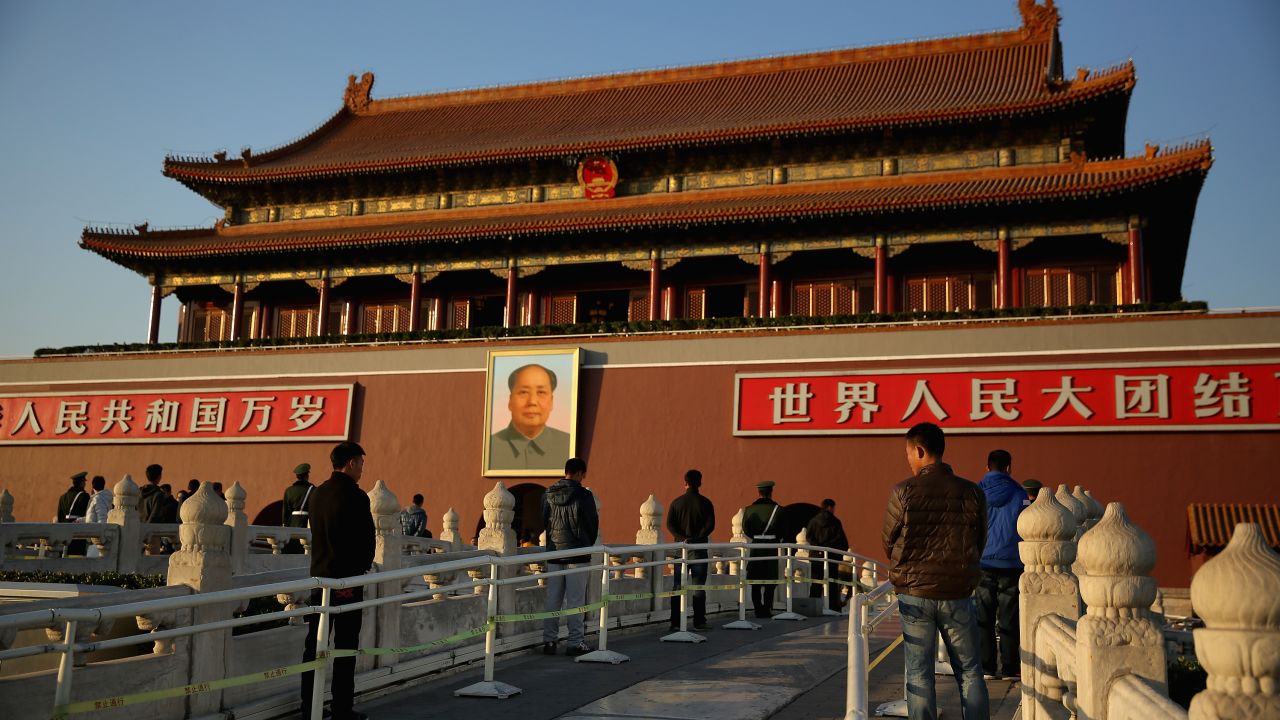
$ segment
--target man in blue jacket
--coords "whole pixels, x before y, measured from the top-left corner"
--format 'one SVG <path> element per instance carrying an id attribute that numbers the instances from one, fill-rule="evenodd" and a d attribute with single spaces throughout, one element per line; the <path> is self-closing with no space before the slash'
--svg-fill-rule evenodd
<path id="1" fill-rule="evenodd" d="M 1010 475 L 1012 460 L 1009 451 L 998 449 L 990 452 L 987 463 L 988 471 L 979 485 L 987 500 L 987 541 L 981 561 L 982 578 L 975 594 L 977 600 L 981 641 L 981 656 L 984 673 L 988 678 L 1000 676 L 1014 678 L 1020 677 L 1018 608 L 1019 604 L 1019 579 L 1024 567 L 1018 553 L 1019 536 L 1016 527 L 1018 516 L 1023 509 L 1027 493 Z M 999 640 L 999 669 L 997 665 L 997 636 Z"/>

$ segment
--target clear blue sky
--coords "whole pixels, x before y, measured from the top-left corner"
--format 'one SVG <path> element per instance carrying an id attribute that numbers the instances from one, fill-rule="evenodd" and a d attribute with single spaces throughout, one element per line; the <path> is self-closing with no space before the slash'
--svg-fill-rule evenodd
<path id="1" fill-rule="evenodd" d="M 1018 26 L 1016 0 L 798 1 L 506 2 L 47 2 L 0 0 L 0 241 L 4 252 L 0 280 L 0 356 L 28 356 L 36 347 L 144 340 L 149 289 L 144 278 L 76 247 L 84 225 L 151 223 L 152 228 L 213 224 L 220 210 L 161 173 L 163 155 L 272 147 L 307 133 L 339 108 L 347 75 L 372 69 L 380 97 L 873 44 Z M 1275 279 L 1280 262 L 1275 163 L 1280 159 L 1280 4 L 1271 0 L 1060 0 L 1067 74 L 1078 66 L 1105 67 L 1132 57 L 1139 73 L 1128 122 L 1127 153 L 1140 153 L 1144 142 L 1169 143 L 1209 134 L 1217 159 L 1199 201 L 1182 294 L 1219 308 L 1280 305 Z M 165 302 L 161 339 L 172 340 L 176 331 L 176 302 Z"/>

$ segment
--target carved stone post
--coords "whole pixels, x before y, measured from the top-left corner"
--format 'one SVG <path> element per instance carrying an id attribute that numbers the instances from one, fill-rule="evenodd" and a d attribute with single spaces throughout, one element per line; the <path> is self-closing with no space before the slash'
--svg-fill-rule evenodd
<path id="1" fill-rule="evenodd" d="M 1083 506 L 1085 513 L 1085 518 L 1083 526 L 1083 532 L 1087 532 L 1091 528 L 1096 525 L 1103 515 L 1103 506 L 1079 485 L 1075 485 L 1071 495 Z"/>
<path id="2" fill-rule="evenodd" d="M 212 483 L 206 482 L 181 505 L 179 534 L 182 547 L 169 558 L 167 585 L 188 585 L 198 592 L 211 592 L 230 589 L 232 585 L 232 568 L 228 545 L 232 531 L 227 525 L 228 504 L 215 494 Z M 196 683 L 223 678 L 229 674 L 226 660 L 232 632 L 228 629 L 195 634 L 191 638 L 189 683 Z M 222 690 L 189 696 L 187 716 L 201 716 L 217 712 L 221 708 Z M 193 625 L 228 619 L 234 610 L 231 603 L 196 606 L 192 611 Z M 117 491 L 117 503 L 123 495 Z"/>
<path id="3" fill-rule="evenodd" d="M 1045 696 L 1046 689 L 1039 677 L 1039 668 L 1034 654 L 1036 629 L 1043 617 L 1056 614 L 1074 621 L 1079 615 L 1079 594 L 1076 577 L 1070 573 L 1070 567 L 1076 556 L 1076 523 L 1074 514 L 1060 503 L 1054 493 L 1040 492 L 1035 501 L 1018 516 L 1017 529 L 1022 540 L 1019 544 L 1019 555 L 1025 567 L 1019 581 L 1019 613 L 1023 702 L 1021 706 L 1024 720 L 1046 720 L 1053 717 L 1051 707 L 1058 704 Z"/>
<path id="4" fill-rule="evenodd" d="M 113 507 L 108 513 L 107 522 L 119 527 L 119 539 L 115 554 L 117 572 L 128 573 L 136 572 L 143 550 L 141 532 L 141 520 L 137 510 L 140 494 L 140 490 L 129 474 L 125 474 L 120 482 L 113 487 Z"/>
<path id="5" fill-rule="evenodd" d="M 246 565 L 249 541 L 248 536 L 248 519 L 244 511 L 247 493 L 236 480 L 225 492 L 225 499 L 228 511 L 227 518 L 225 524 L 231 528 L 230 547 L 230 553 L 233 573 L 240 574 L 246 572 Z"/>
<path id="6" fill-rule="evenodd" d="M 787 580 L 790 582 L 797 582 L 799 578 L 804 577 L 809 570 L 807 559 L 804 563 L 798 562 L 792 563 L 793 571 L 793 576 Z M 807 528 L 801 528 L 800 532 L 796 535 L 794 542 L 798 544 L 805 545 L 809 544 L 807 533 Z M 809 550 L 799 549 L 794 552 L 796 559 L 805 558 L 809 558 L 811 554 Z"/>
<path id="7" fill-rule="evenodd" d="M 442 529 L 439 538 L 441 541 L 450 542 L 451 550 L 455 551 L 459 550 L 463 544 L 462 540 L 459 534 L 459 525 L 460 519 L 458 515 L 451 506 L 442 517 Z"/>
<path id="8" fill-rule="evenodd" d="M 379 571 L 395 570 L 402 568 L 403 538 L 399 518 L 400 508 L 398 500 L 386 487 L 382 480 L 378 480 L 369 492 L 370 508 L 375 527 L 375 549 L 374 564 Z M 397 603 L 388 603 L 376 607 L 375 640 L 377 647 L 396 647 L 400 645 L 400 623 L 401 605 Z M 378 584 L 377 593 L 379 597 L 387 597 L 402 593 L 404 581 L 392 581 Z M 375 667 L 384 667 L 397 664 L 399 656 L 394 654 L 375 656 Z"/>
<path id="9" fill-rule="evenodd" d="M 1206 628 L 1193 630 L 1197 657 L 1207 672 L 1207 688 L 1192 699 L 1188 716 L 1190 720 L 1280 717 L 1280 688 L 1276 685 L 1280 674 L 1280 556 L 1268 547 L 1256 524 L 1237 524 L 1230 542 L 1220 554 L 1203 565 L 1191 582 L 1191 600 L 1196 613 L 1205 621 Z"/>
<path id="10" fill-rule="evenodd" d="M 1149 535 L 1130 521 L 1120 503 L 1111 502 L 1097 525 L 1079 540 L 1078 555 L 1088 574 L 1078 578 L 1087 611 L 1077 624 L 1077 717 L 1096 720 L 1104 717 L 1109 686 L 1117 676 L 1132 674 L 1150 681 L 1167 694 L 1165 652 L 1161 627 L 1152 617 L 1149 609 L 1155 598 L 1158 583 L 1149 574 L 1156 562 L 1155 544 Z"/>
<path id="11" fill-rule="evenodd" d="M 1085 506 L 1072 493 L 1070 488 L 1064 484 L 1060 484 L 1055 494 L 1055 498 L 1059 504 L 1068 509 L 1073 515 L 1076 525 L 1076 539 L 1077 541 L 1085 529 L 1084 525 L 1087 515 Z"/>
<path id="12" fill-rule="evenodd" d="M 498 481 L 490 492 L 483 497 L 484 510 L 483 514 L 485 525 L 479 536 L 479 549 L 492 551 L 500 555 L 512 555 L 518 551 L 518 544 L 511 523 L 514 517 L 514 497 L 506 488 L 502 482 Z"/>
<path id="13" fill-rule="evenodd" d="M 0 490 L 0 523 L 11 523 L 15 521 L 12 513 L 14 502 L 14 498 L 7 489 Z"/>
<path id="14" fill-rule="evenodd" d="M 731 519 L 731 527 L 732 533 L 730 541 L 733 543 L 749 543 L 751 538 L 744 533 L 744 522 L 745 508 L 741 508 Z M 741 560 L 731 563 L 730 568 L 730 574 L 739 575 L 739 570 L 738 566 Z"/>
<path id="15" fill-rule="evenodd" d="M 636 545 L 657 545 L 665 542 L 663 530 L 663 516 L 664 508 L 656 499 L 655 495 L 651 494 L 640 506 L 640 527 L 636 535 Z M 635 577 L 642 578 L 650 575 L 649 568 L 637 568 Z"/>

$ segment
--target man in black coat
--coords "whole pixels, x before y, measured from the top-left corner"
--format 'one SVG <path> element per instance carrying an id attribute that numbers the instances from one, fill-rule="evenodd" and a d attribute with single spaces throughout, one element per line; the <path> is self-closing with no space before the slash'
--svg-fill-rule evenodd
<path id="1" fill-rule="evenodd" d="M 666 525 L 676 542 L 707 543 L 715 525 L 714 508 L 711 501 L 699 493 L 703 475 L 699 470 L 691 469 L 684 474 L 685 493 L 670 504 Z M 693 629 L 701 631 L 707 629 L 706 618 L 706 590 L 694 590 L 692 600 L 694 615 Z M 702 562 L 688 565 L 691 585 L 705 585 L 708 574 L 708 563 Z M 670 625 L 672 630 L 679 630 L 680 597 L 671 597 Z M 689 554 L 690 560 L 705 560 L 708 556 L 707 550 L 692 550 Z M 682 586 L 682 577 L 677 567 L 673 589 L 679 590 Z"/>
<path id="2" fill-rule="evenodd" d="M 365 451 L 355 442 L 343 442 L 334 447 L 330 455 L 333 474 L 311 494 L 308 507 L 312 538 L 310 573 L 316 577 L 339 578 L 357 577 L 365 573 L 374 561 L 375 531 L 368 495 L 357 486 L 363 472 Z M 364 714 L 353 711 L 355 657 L 340 657 L 332 662 L 332 697 L 331 708 L 333 720 L 364 719 Z M 331 615 L 333 649 L 358 649 L 361 624 L 361 611 Z M 304 663 L 315 659 L 320 615 L 307 615 L 308 632 L 304 649 Z M 331 591 L 331 605 L 338 606 L 362 602 L 363 587 Z M 309 671 L 302 676 L 302 717 L 310 718 L 314 673 Z M 316 590 L 312 592 L 311 605 L 321 605 L 323 592 Z"/>
<path id="3" fill-rule="evenodd" d="M 829 498 L 822 501 L 820 511 L 811 519 L 806 527 L 806 534 L 809 545 L 833 548 L 839 550 L 847 550 L 849 546 L 841 521 L 834 515 L 835 501 Z M 838 585 L 834 582 L 839 562 L 828 562 L 818 559 L 811 562 L 811 578 L 820 581 L 826 578 L 828 587 L 828 603 L 831 610 L 839 611 L 843 603 Z M 821 597 L 822 589 L 819 581 L 810 586 L 810 597 Z M 831 553 L 829 557 L 838 557 Z"/>

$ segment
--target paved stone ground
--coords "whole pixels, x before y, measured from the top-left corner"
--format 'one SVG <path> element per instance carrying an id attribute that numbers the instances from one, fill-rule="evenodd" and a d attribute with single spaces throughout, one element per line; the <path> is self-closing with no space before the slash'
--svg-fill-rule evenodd
<path id="1" fill-rule="evenodd" d="M 453 691 L 482 679 L 480 667 L 408 687 L 358 704 L 356 708 L 379 720 L 479 717 L 497 720 L 768 720 L 803 720 L 844 717 L 846 619 L 813 618 L 800 622 L 764 621 L 759 631 L 722 630 L 732 616 L 715 617 L 705 643 L 660 643 L 665 626 L 610 633 L 610 648 L 632 658 L 621 665 L 578 663 L 562 655 L 551 657 L 532 652 L 499 661 L 495 679 L 522 688 L 522 693 L 503 700 L 453 697 Z M 902 696 L 902 659 L 900 646 L 872 672 L 871 707 Z M 1017 706 L 1017 684 L 991 681 L 992 718 L 1011 719 Z M 950 678 L 938 677 L 939 700 L 947 716 L 960 718 L 955 686 Z M 871 641 L 872 659 L 898 635 L 897 619 L 889 619 Z"/>

